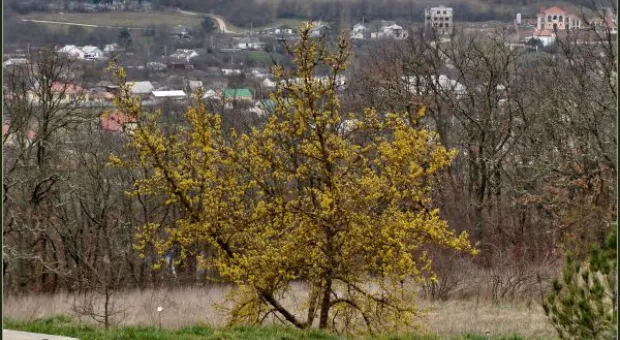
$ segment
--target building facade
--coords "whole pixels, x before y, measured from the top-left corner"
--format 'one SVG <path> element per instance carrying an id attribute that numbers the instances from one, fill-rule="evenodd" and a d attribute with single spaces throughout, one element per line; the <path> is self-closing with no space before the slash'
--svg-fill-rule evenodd
<path id="1" fill-rule="evenodd" d="M 425 28 L 431 29 L 440 34 L 452 34 L 454 30 L 453 15 L 453 10 L 451 7 L 439 6 L 437 7 L 425 8 Z"/>
<path id="2" fill-rule="evenodd" d="M 537 30 L 553 30 L 578 29 L 582 27 L 582 19 L 578 16 L 556 6 L 545 9 L 542 9 L 537 15 Z"/>

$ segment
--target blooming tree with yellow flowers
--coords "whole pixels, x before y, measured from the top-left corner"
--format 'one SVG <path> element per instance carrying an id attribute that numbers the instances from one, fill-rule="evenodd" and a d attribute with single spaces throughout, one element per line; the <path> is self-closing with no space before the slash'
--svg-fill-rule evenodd
<path id="1" fill-rule="evenodd" d="M 300 328 L 330 328 L 337 331 L 378 333 L 399 331 L 411 326 L 418 312 L 413 302 L 415 284 L 423 275 L 431 273 L 431 262 L 423 249 L 431 245 L 475 254 L 465 233 L 456 235 L 432 208 L 430 196 L 435 173 L 449 166 L 455 154 L 440 145 L 434 132 L 421 128 L 419 123 L 424 111 L 413 115 L 402 113 L 379 114 L 372 109 L 353 114 L 342 112 L 339 105 L 338 80 L 351 57 L 347 39 L 341 38 L 334 52 L 310 35 L 312 25 L 306 24 L 300 29 L 300 40 L 291 48 L 297 68 L 290 70 L 274 67 L 274 73 L 281 82 L 272 96 L 276 108 L 265 123 L 245 135 L 221 130 L 220 116 L 209 112 L 203 102 L 198 101 L 186 111 L 187 126 L 174 132 L 165 132 L 158 124 L 156 115 L 143 114 L 138 101 L 123 95 L 115 103 L 124 112 L 140 117 L 140 122 L 132 135 L 125 154 L 113 156 L 110 163 L 118 166 L 147 168 L 149 175 L 136 181 L 133 194 L 165 196 L 167 204 L 178 206 L 182 215 L 170 225 L 148 224 L 138 230 L 136 248 L 154 247 L 162 256 L 173 247 L 180 249 L 181 256 L 196 256 L 196 249 L 215 248 L 213 257 L 200 258 L 200 266 L 216 269 L 223 281 L 235 283 L 235 306 L 230 312 L 233 323 L 260 323 L 269 316 Z M 293 285 L 305 288 L 297 291 L 303 302 L 292 305 L 285 300 Z M 329 67 L 328 81 L 319 81 L 315 73 L 318 65 Z M 122 68 L 116 71 L 124 93 L 129 94 Z M 299 79 L 288 83 L 283 79 Z"/>

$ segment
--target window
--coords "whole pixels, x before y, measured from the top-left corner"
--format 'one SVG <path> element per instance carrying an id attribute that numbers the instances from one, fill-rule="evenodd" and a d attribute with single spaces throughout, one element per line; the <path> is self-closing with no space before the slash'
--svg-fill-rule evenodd
<path id="1" fill-rule="evenodd" d="M 567 17 L 565 17 L 565 22 L 568 23 L 569 23 L 569 18 Z"/>
<path id="2" fill-rule="evenodd" d="M 563 19 L 563 17 L 561 14 L 559 17 L 559 21 L 561 22 L 565 21 Z"/>
<path id="3" fill-rule="evenodd" d="M 438 10 L 436 14 L 439 14 L 437 15 L 441 14 L 441 11 Z"/>
<path id="4" fill-rule="evenodd" d="M 553 20 L 557 20 L 558 18 L 557 14 L 556 16 L 555 14 L 553 17 Z"/>
<path id="5" fill-rule="evenodd" d="M 447 17 L 446 16 L 445 21 L 449 21 L 450 19 L 451 18 Z"/>
<path id="6" fill-rule="evenodd" d="M 443 14 L 447 14 L 447 10 L 446 12 L 444 9 Z"/>
<path id="7" fill-rule="evenodd" d="M 552 20 L 552 19 L 551 15 L 548 15 L 547 20 L 549 22 L 553 21 Z"/>
<path id="8" fill-rule="evenodd" d="M 428 20 L 431 20 L 431 17 L 429 16 L 428 15 L 426 19 Z"/>
<path id="9" fill-rule="evenodd" d="M 443 23 L 440 23 L 439 26 L 441 28 L 443 28 Z"/>
<path id="10" fill-rule="evenodd" d="M 449 23 L 445 23 L 445 26 L 446 28 L 449 27 Z"/>

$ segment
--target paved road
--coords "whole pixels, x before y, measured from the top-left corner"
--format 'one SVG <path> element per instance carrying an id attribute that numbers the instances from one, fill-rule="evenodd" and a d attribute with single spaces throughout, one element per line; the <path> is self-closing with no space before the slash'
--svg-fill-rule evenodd
<path id="1" fill-rule="evenodd" d="M 23 332 L 8 330 L 3 330 L 2 335 L 2 340 L 79 340 L 75 338 L 73 338 L 51 335 Z"/>

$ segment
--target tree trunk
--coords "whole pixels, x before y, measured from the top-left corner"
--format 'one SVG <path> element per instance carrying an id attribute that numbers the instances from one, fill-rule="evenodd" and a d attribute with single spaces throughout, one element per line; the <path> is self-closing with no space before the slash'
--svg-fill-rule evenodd
<path id="1" fill-rule="evenodd" d="M 320 310 L 319 329 L 323 329 L 327 328 L 328 322 L 328 318 L 330 306 L 330 301 L 332 281 L 330 277 L 327 277 L 325 283 L 321 304 Z"/>

